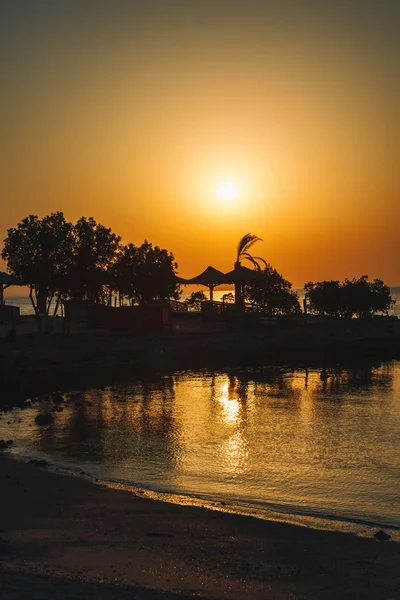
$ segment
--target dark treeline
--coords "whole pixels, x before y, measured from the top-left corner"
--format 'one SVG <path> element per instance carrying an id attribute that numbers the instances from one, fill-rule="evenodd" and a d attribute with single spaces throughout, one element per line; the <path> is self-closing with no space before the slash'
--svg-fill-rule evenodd
<path id="1" fill-rule="evenodd" d="M 62 212 L 57 212 L 42 218 L 32 215 L 25 218 L 14 228 L 9 229 L 1 256 L 7 263 L 9 272 L 30 287 L 30 296 L 40 328 L 43 314 L 46 322 L 56 315 L 60 302 L 69 299 L 84 300 L 91 304 L 111 304 L 112 293 L 117 293 L 132 304 L 144 304 L 156 301 L 166 303 L 180 298 L 181 289 L 176 277 L 178 266 L 172 253 L 153 245 L 146 240 L 139 246 L 132 244 L 122 245 L 120 237 L 110 229 L 98 223 L 92 218 L 83 217 L 74 224 L 66 220 Z M 308 312 L 320 315 L 338 318 L 369 318 L 377 313 L 387 313 L 394 303 L 388 286 L 378 279 L 370 282 L 365 275 L 356 280 L 311 282 L 305 284 L 305 296 Z M 240 260 L 249 260 L 254 269 L 265 276 L 235 287 L 235 293 L 255 311 L 267 316 L 288 315 L 298 315 L 302 312 L 297 294 L 290 283 L 262 258 L 252 256 L 248 250 L 261 239 L 248 233 L 239 241 L 236 265 L 240 265 Z M 186 302 L 187 308 L 198 309 L 206 298 L 203 292 L 194 292 Z M 234 299 L 229 292 L 224 299 L 228 303 Z"/>
<path id="2" fill-rule="evenodd" d="M 120 237 L 110 229 L 98 223 L 92 218 L 83 217 L 74 224 L 66 220 L 62 212 L 57 212 L 42 218 L 32 215 L 25 218 L 14 228 L 9 229 L 1 257 L 6 260 L 10 273 L 29 286 L 32 304 L 40 324 L 42 315 L 52 318 L 56 315 L 60 302 L 66 299 L 85 300 L 92 304 L 101 303 L 110 303 L 112 293 L 118 291 L 133 303 L 144 303 L 154 301 L 166 301 L 172 298 L 179 299 L 180 289 L 175 277 L 177 266 L 173 254 L 146 241 L 138 247 L 133 244 L 123 245 Z"/>
<path id="3" fill-rule="evenodd" d="M 333 317 L 352 318 L 355 316 L 359 318 L 369 318 L 378 313 L 386 313 L 394 306 L 395 302 L 391 297 L 390 288 L 384 284 L 383 280 L 377 279 L 369 281 L 366 275 L 357 279 L 355 278 L 351 280 L 346 279 L 342 282 L 338 281 L 325 281 L 314 283 L 310 282 L 305 285 L 305 297 L 311 312 L 321 315 Z"/>

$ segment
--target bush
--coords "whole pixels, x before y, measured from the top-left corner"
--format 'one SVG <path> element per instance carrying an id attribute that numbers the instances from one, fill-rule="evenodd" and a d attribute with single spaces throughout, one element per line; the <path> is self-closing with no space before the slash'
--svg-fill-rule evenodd
<path id="1" fill-rule="evenodd" d="M 197 292 L 192 292 L 188 299 L 185 300 L 185 304 L 188 310 L 199 311 L 201 310 L 201 303 L 208 300 L 207 299 L 207 298 L 203 291 L 195 291 Z"/>

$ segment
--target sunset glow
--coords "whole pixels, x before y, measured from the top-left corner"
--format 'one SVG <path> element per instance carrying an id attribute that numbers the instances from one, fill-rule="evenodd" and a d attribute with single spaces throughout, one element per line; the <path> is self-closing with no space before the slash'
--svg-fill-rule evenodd
<path id="1" fill-rule="evenodd" d="M 139 244 L 146 239 L 174 253 L 181 277 L 191 277 L 210 264 L 225 272 L 233 267 L 237 240 L 248 230 L 264 239 L 263 256 L 298 288 L 307 281 L 367 275 L 381 278 L 390 285 L 400 284 L 400 238 L 397 231 L 400 220 L 400 179 L 396 161 L 399 154 L 400 43 L 397 30 L 399 3 L 369 3 L 322 3 L 314 9 L 270 1 L 185 3 L 173 0 L 165 3 L 122 2 L 117 11 L 113 3 L 59 3 L 26 3 L 22 11 L 11 1 L 2 2 L 3 122 L 1 238 L 26 215 L 62 210 L 71 221 L 90 215 L 119 234 L 124 242 Z"/>
<path id="2" fill-rule="evenodd" d="M 218 190 L 218 196 L 221 201 L 228 203 L 235 201 L 237 199 L 239 191 L 235 183 L 231 181 L 224 181 L 219 185 Z"/>

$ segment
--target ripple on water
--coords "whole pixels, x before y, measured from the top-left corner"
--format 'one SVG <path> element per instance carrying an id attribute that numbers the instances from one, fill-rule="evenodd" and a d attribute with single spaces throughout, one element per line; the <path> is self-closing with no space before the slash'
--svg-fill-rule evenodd
<path id="1" fill-rule="evenodd" d="M 96 478 L 146 488 L 148 494 L 167 493 L 169 500 L 207 504 L 213 508 L 285 520 L 330 520 L 344 528 L 363 523 L 393 528 L 400 527 L 399 503 L 400 471 L 400 363 L 391 361 L 376 368 L 328 371 L 323 378 L 317 370 L 294 370 L 273 368 L 208 372 L 180 372 L 173 376 L 124 384 L 100 390 L 92 389 L 80 394 L 66 394 L 62 412 L 52 412 L 55 404 L 47 398 L 25 409 L 17 409 L 0 419 L 0 439 L 14 439 L 14 452 L 19 456 L 51 457 L 52 462 L 78 472 L 82 470 Z M 51 412 L 55 421 L 45 427 L 34 423 L 35 416 Z"/>

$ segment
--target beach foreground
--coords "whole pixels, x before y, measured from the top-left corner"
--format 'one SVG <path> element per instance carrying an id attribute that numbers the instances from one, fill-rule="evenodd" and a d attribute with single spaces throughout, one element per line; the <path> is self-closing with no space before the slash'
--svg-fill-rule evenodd
<path id="1" fill-rule="evenodd" d="M 399 560 L 400 544 L 356 537 L 345 533 L 321 531 L 198 508 L 175 505 L 148 499 L 127 491 L 110 489 L 81 478 L 71 477 L 17 461 L 4 455 L 0 457 L 0 599 L 41 598 L 119 598 L 183 600 L 192 597 L 208 599 L 259 599 L 354 598 L 395 600 L 400 588 Z"/>

